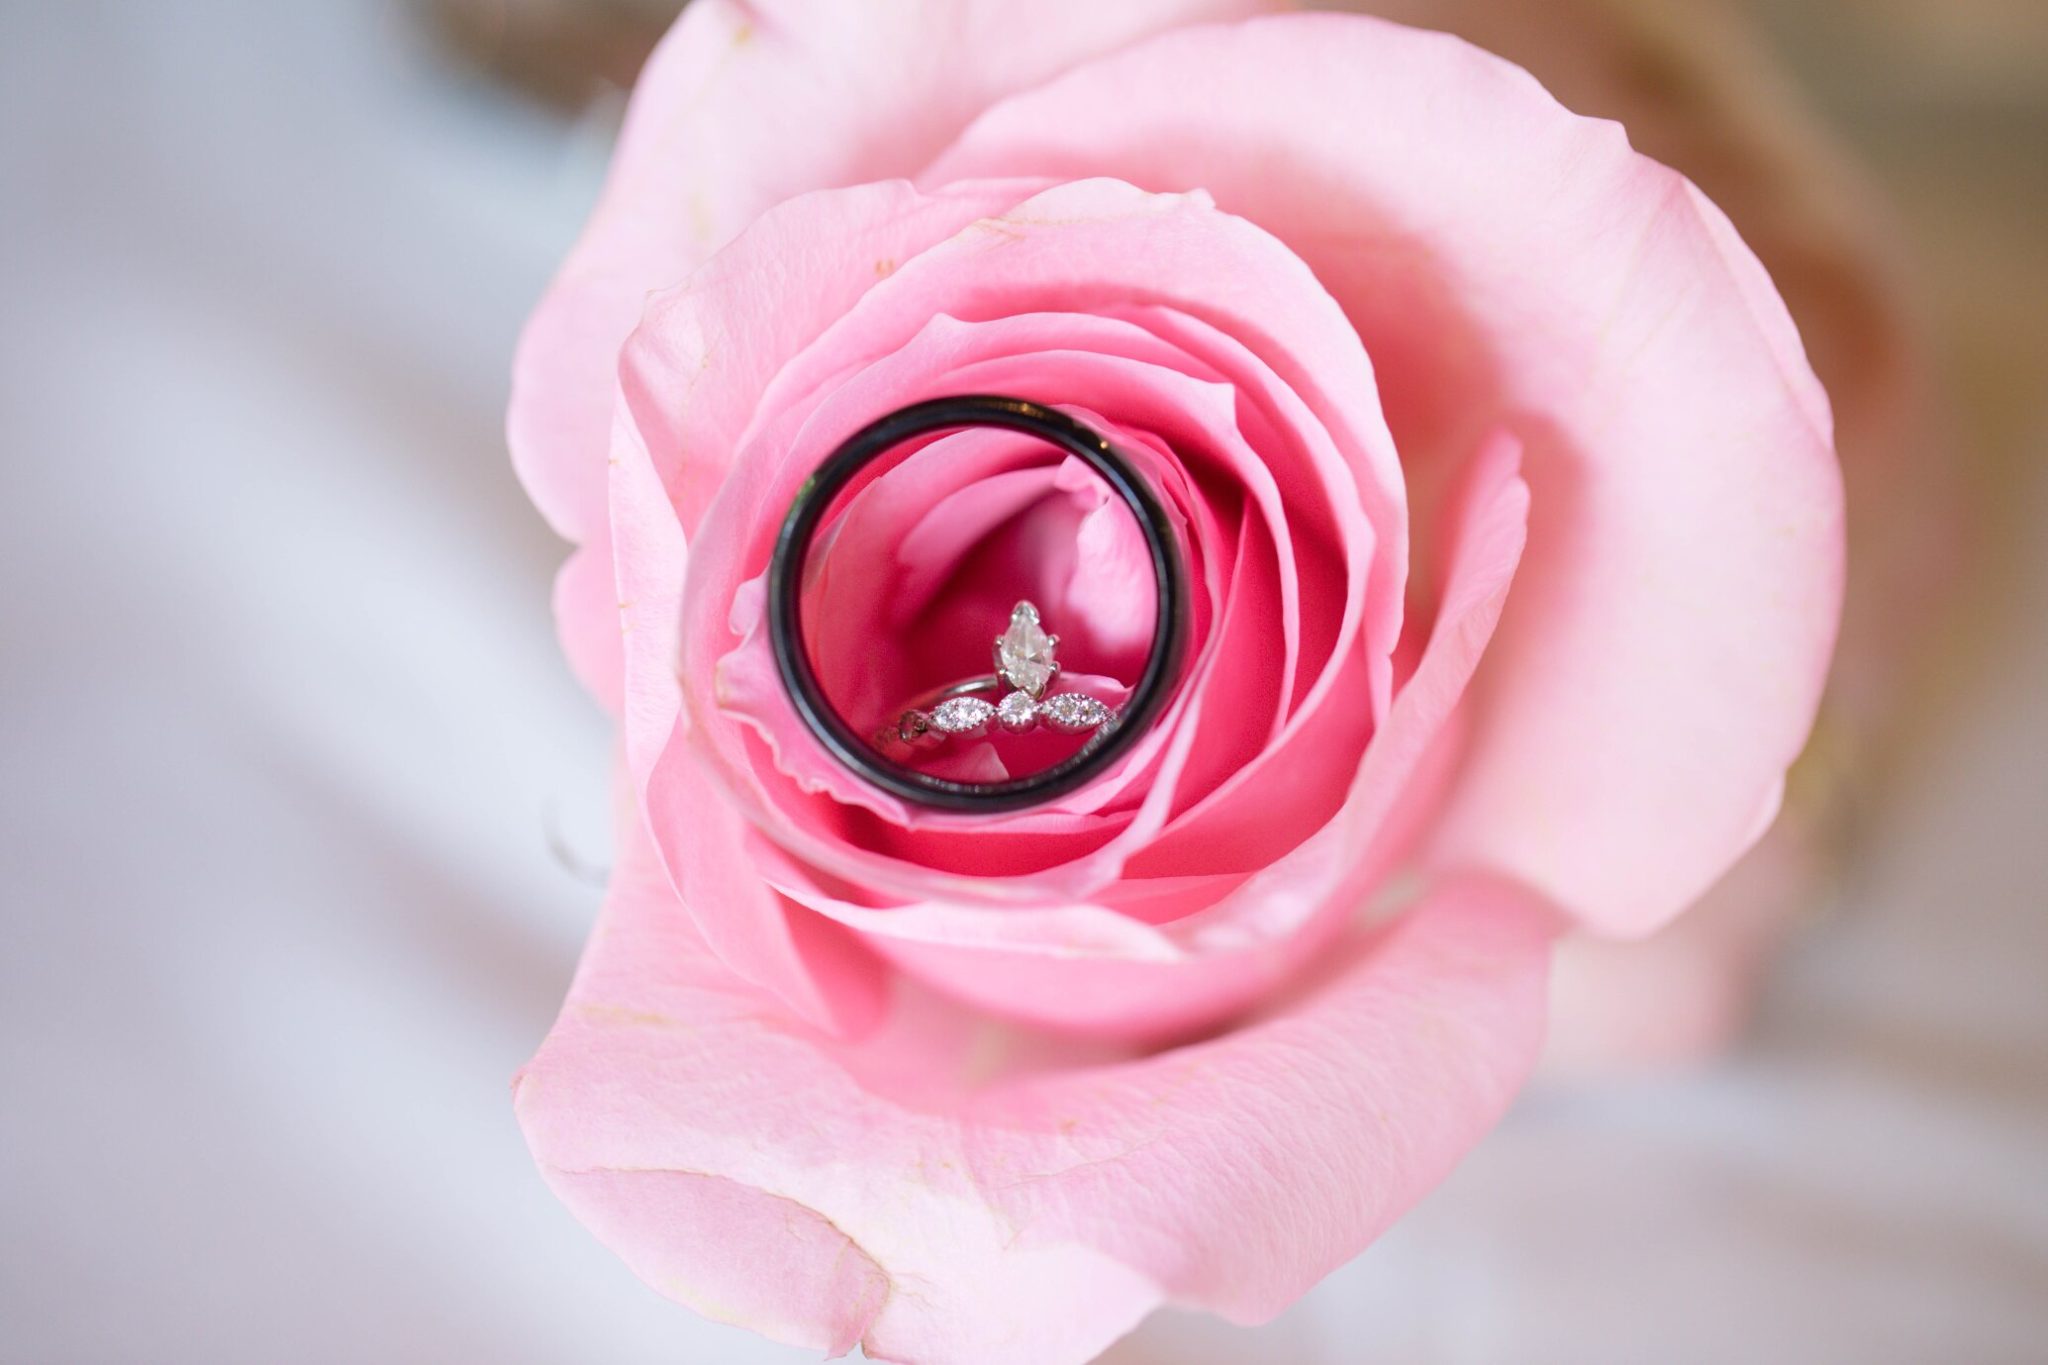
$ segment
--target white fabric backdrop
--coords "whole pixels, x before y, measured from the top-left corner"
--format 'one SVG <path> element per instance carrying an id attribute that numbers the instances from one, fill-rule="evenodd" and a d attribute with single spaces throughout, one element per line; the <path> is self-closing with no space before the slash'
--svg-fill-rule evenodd
<path id="1" fill-rule="evenodd" d="M 599 895 L 587 866 L 603 862 L 607 726 L 569 679 L 549 633 L 547 584 L 561 552 L 513 485 L 498 429 L 513 334 L 594 193 L 608 132 L 560 125 L 439 69 L 395 7 L 336 4 L 8 7 L 0 65 L 0 865 L 0 1360 L 12 1362 L 788 1362 L 810 1358 L 695 1319 L 641 1287 L 556 1206 L 525 1159 L 506 1083 L 548 1025 Z M 2048 778 L 2048 559 L 2039 548 L 1996 675 L 1858 871 L 1849 909 L 1781 965 L 1754 1045 L 1710 1074 L 1601 1091 L 1532 1096 L 1418 1214 L 1278 1323 L 1255 1334 L 1169 1313 L 1109 1356 L 1118 1365 L 1387 1361 L 2013 1361 L 2048 1358 Z"/>

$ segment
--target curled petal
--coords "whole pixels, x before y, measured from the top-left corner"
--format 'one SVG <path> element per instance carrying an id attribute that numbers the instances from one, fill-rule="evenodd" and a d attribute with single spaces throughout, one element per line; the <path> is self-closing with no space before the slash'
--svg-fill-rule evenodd
<path id="1" fill-rule="evenodd" d="M 685 520 L 718 484 L 756 401 L 786 351 L 801 347 L 875 281 L 874 261 L 916 251 L 1014 197 L 1014 191 L 986 186 L 925 197 L 900 184 L 863 187 L 832 196 L 832 230 L 801 244 L 786 231 L 788 215 L 771 214 L 748 235 L 747 245 L 691 277 L 692 308 L 677 310 L 673 294 L 655 302 L 654 315 L 669 324 L 648 330 L 645 345 L 625 357 L 609 462 L 613 514 L 598 535 L 615 546 L 616 592 L 612 631 L 623 635 L 622 728 L 628 770 L 638 775 L 638 804 L 658 831 L 678 887 L 698 887 L 690 902 L 704 918 L 704 936 L 734 971 L 780 996 L 798 1015 L 822 1026 L 857 1030 L 871 1017 L 876 997 L 875 965 L 805 914 L 790 921 L 784 904 L 738 856 L 740 821 L 726 802 L 707 794 L 695 765 L 672 767 L 655 780 L 654 758 L 687 733 L 676 667 L 682 593 L 688 564 Z M 777 281 L 811 308 L 759 309 L 752 291 Z"/>
<path id="2" fill-rule="evenodd" d="M 1351 15 L 1293 15 L 1167 34 L 995 106 L 926 175 L 934 184 L 994 168 L 1061 178 L 1113 174 L 1160 189 L 1205 188 L 1222 208 L 1262 224 L 1302 256 L 1349 314 L 1371 353 L 1412 487 L 1433 484 L 1444 453 L 1468 450 L 1478 429 L 1505 424 L 1524 444 L 1534 509 L 1523 578 L 1476 685 L 1471 745 L 1435 845 L 1441 865 L 1488 868 L 1530 883 L 1601 933 L 1646 933 L 1685 906 L 1745 849 L 1813 718 L 1838 616 L 1842 560 L 1841 496 L 1826 402 L 1783 306 L 1725 218 L 1680 176 L 1632 152 L 1617 126 L 1570 115 L 1519 69 L 1454 39 Z"/>
<path id="3" fill-rule="evenodd" d="M 910 175 L 990 101 L 1048 78 L 1067 67 L 1179 24 L 1247 15 L 1278 7 L 1278 0 L 1042 0 L 1024 25 L 998 0 L 695 0 L 652 55 L 638 80 L 603 195 L 588 225 L 526 326 L 515 359 L 506 433 L 517 473 L 545 517 L 566 538 L 588 546 L 602 536 L 606 517 L 606 469 L 620 353 L 650 295 L 678 284 L 769 207 L 804 192 Z M 572 594 L 571 585 L 598 581 L 596 566 L 570 570 L 557 597 L 561 635 L 578 674 L 609 709 L 621 707 L 619 644 L 612 593 Z M 872 258 L 867 267 L 897 259 L 885 253 Z"/>
<path id="4" fill-rule="evenodd" d="M 603 465 L 617 356 L 649 293 L 675 285 L 770 206 L 801 193 L 912 174 L 989 102 L 1048 78 L 1072 65 L 1179 24 L 1242 16 L 1278 7 L 1269 0 L 1040 0 L 1025 23 L 1001 0 L 695 0 L 653 53 L 637 83 L 603 196 L 581 238 L 528 325 L 515 366 L 509 432 L 516 466 L 538 506 L 563 535 L 582 541 L 604 515 Z"/>
<path id="5" fill-rule="evenodd" d="M 553 607 L 559 641 L 576 677 L 608 710 L 616 712 L 622 704 L 624 660 L 620 642 L 620 604 L 609 528 L 600 522 L 587 542 L 577 548 L 558 572 L 553 591 Z"/>
<path id="6" fill-rule="evenodd" d="M 1210 1309 L 1245 1322 L 1269 1316 L 1402 1213 L 1495 1121 L 1532 1063 L 1539 1042 L 1548 938 L 1543 914 L 1514 892 L 1484 882 L 1436 887 L 1386 927 L 1340 946 L 1323 976 L 1275 1016 L 1205 1043 L 1124 1060 L 1045 1055 L 1039 1042 L 992 1037 L 929 1001 L 903 1005 L 889 1033 L 861 1045 L 835 1043 L 806 1029 L 706 953 L 642 839 L 629 836 L 605 912 L 561 1018 L 516 1085 L 517 1113 L 538 1161 L 566 1203 L 657 1290 L 781 1340 L 837 1351 L 856 1338 L 872 1357 L 915 1365 L 1080 1365 L 1163 1300 Z M 991 1047 L 1060 1063 L 974 1085 Z"/>

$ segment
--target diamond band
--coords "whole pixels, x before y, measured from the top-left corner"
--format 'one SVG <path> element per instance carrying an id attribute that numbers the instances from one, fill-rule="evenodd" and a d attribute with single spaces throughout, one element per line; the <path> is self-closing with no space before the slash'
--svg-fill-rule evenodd
<path id="1" fill-rule="evenodd" d="M 892 738 L 906 745 L 980 736 L 994 727 L 1008 734 L 1025 734 L 1040 726 L 1064 734 L 1110 733 L 1116 726 L 1117 710 L 1095 697 L 1077 692 L 1044 695 L 1061 670 L 1054 654 L 1059 638 L 1044 631 L 1037 607 L 1021 600 L 1012 611 L 1008 629 L 994 641 L 994 674 L 967 680 L 929 694 L 899 716 Z M 1004 692 L 999 701 L 991 702 L 982 693 Z"/>

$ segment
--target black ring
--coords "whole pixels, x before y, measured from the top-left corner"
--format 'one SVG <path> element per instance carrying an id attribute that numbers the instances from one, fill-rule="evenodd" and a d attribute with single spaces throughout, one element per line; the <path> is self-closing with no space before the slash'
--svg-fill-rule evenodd
<path id="1" fill-rule="evenodd" d="M 1177 682 L 1187 629 L 1187 591 L 1184 565 L 1168 513 L 1137 469 L 1092 428 L 1058 411 L 1020 398 L 967 394 L 913 404 L 886 415 L 845 440 L 801 486 L 778 535 L 768 576 L 770 637 L 779 672 L 799 715 L 819 741 L 843 764 L 879 788 L 923 805 L 962 811 L 1004 812 L 1042 804 L 1081 787 L 1123 755 L 1162 714 Z M 1146 538 L 1156 580 L 1157 626 L 1143 672 L 1113 731 L 1093 738 L 1071 756 L 1039 772 L 994 783 L 961 782 L 924 773 L 892 761 L 873 750 L 827 701 L 802 641 L 800 596 L 808 558 L 820 524 L 838 493 L 866 466 L 910 439 L 939 430 L 992 426 L 1032 435 L 1085 461 L 1124 500 Z"/>

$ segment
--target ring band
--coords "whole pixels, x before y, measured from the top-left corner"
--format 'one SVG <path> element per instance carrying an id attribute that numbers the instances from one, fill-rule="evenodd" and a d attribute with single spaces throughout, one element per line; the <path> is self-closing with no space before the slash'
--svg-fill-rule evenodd
<path id="1" fill-rule="evenodd" d="M 1061 671 L 1052 654 L 1059 637 L 1044 634 L 1035 604 L 1021 600 L 1013 610 L 1008 630 L 994 641 L 995 672 L 927 691 L 898 714 L 893 727 L 877 733 L 878 745 L 885 753 L 891 744 L 913 746 L 982 734 L 992 727 L 1011 734 L 1027 733 L 1042 726 L 1066 734 L 1099 733 L 1118 724 L 1118 710 L 1097 698 L 1077 690 L 1046 695 L 1046 689 Z M 980 693 L 1004 693 L 996 703 L 983 699 Z"/>
<path id="2" fill-rule="evenodd" d="M 1037 806 L 1080 788 L 1106 771 L 1160 718 L 1178 681 L 1187 634 L 1187 571 L 1166 509 L 1136 467 L 1091 427 L 1061 412 L 1020 398 L 970 394 L 913 404 L 884 416 L 846 439 L 800 487 L 778 534 L 768 573 L 770 641 L 781 679 L 800 718 L 824 747 L 847 768 L 882 790 L 922 805 L 965 812 L 998 813 Z M 814 540 L 835 499 L 862 470 L 908 441 L 938 431 L 988 426 L 1028 434 L 1084 461 L 1129 508 L 1147 544 L 1155 583 L 1156 631 L 1138 682 L 1110 724 L 1098 724 L 1076 752 L 1038 772 L 994 782 L 966 782 L 918 771 L 883 754 L 861 737 L 827 700 L 803 641 L 801 590 Z"/>

